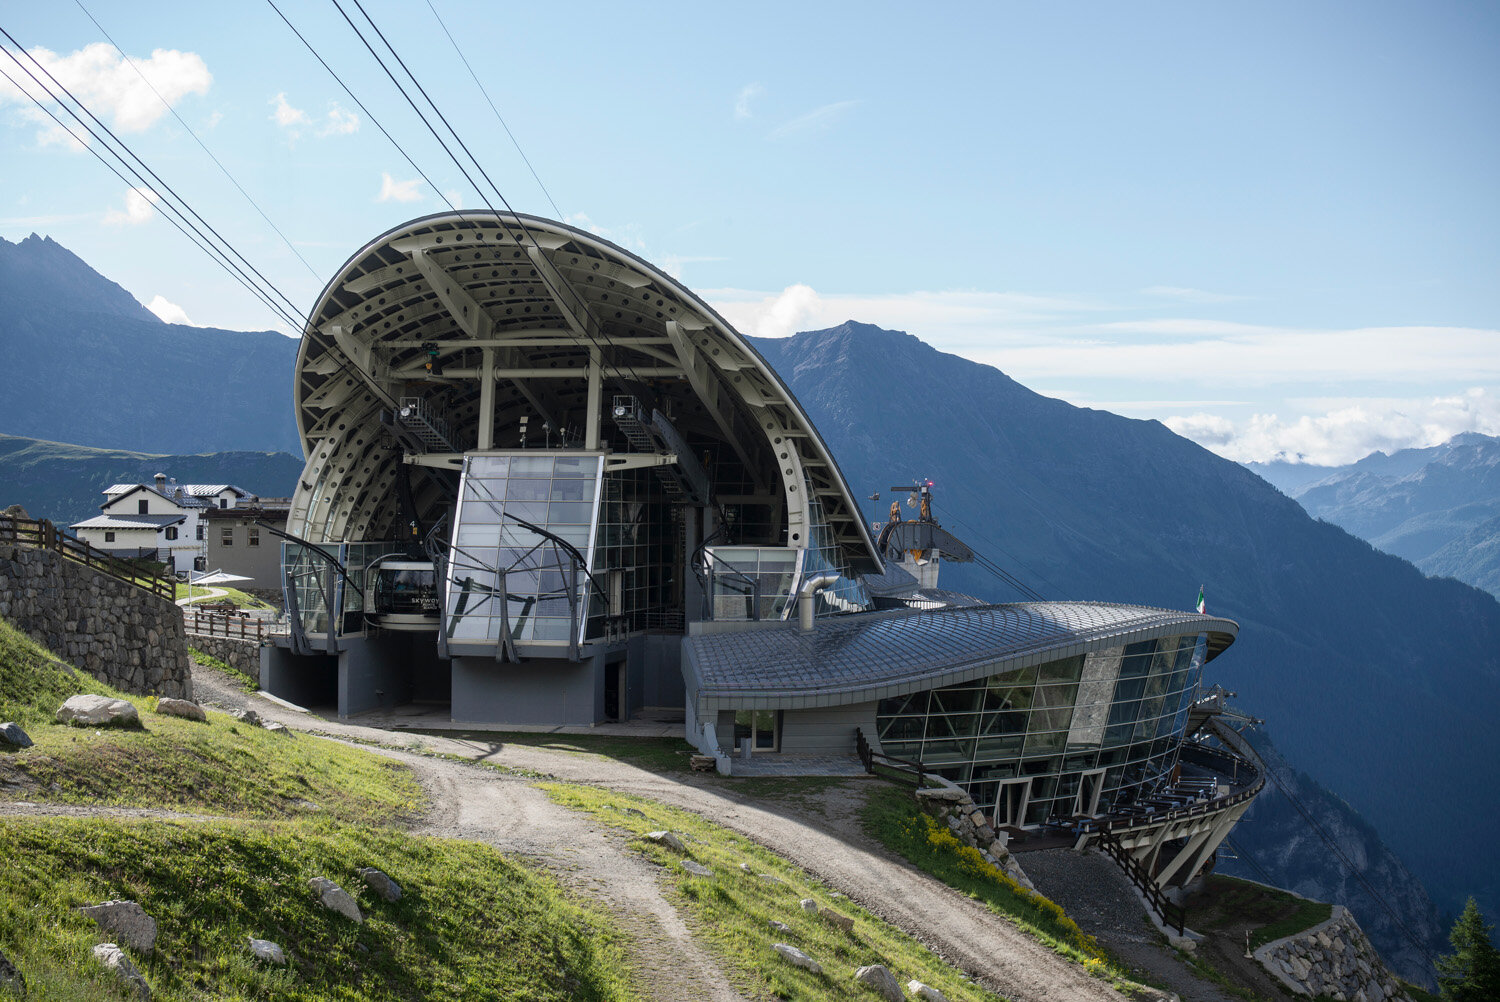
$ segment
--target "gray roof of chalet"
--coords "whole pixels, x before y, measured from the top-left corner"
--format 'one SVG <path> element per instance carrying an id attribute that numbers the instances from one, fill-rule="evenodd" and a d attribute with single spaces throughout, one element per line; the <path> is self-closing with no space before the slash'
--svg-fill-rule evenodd
<path id="1" fill-rule="evenodd" d="M 1232 620 L 1175 610 L 1091 602 L 1040 602 L 920 611 L 896 610 L 821 619 L 813 632 L 804 633 L 793 623 L 740 631 L 692 635 L 684 641 L 689 691 L 701 714 L 724 709 L 789 709 L 845 705 L 955 684 L 1032 665 L 1133 642 L 1191 633 L 1207 633 L 1210 660 L 1230 645 L 1239 628 Z"/>
<path id="2" fill-rule="evenodd" d="M 186 516 L 177 514 L 154 515 L 120 514 L 96 516 L 81 522 L 73 523 L 70 528 L 77 529 L 157 529 L 167 525 L 184 522 Z"/>

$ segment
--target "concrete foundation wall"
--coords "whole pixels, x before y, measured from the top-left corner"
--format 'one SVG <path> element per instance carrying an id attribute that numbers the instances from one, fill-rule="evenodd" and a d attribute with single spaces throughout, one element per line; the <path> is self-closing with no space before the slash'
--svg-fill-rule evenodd
<path id="1" fill-rule="evenodd" d="M 295 656 L 288 648 L 273 646 L 261 647 L 260 687 L 267 692 L 304 707 L 324 707 L 336 704 L 338 693 L 339 658 L 331 655 Z"/>
<path id="2" fill-rule="evenodd" d="M 456 722 L 499 724 L 593 724 L 605 718 L 603 707 L 605 655 L 577 663 L 564 660 L 534 660 L 518 664 L 497 662 L 489 658 L 455 657 L 452 662 L 452 719 Z"/>
<path id="3" fill-rule="evenodd" d="M 107 684 L 130 693 L 192 698 L 192 685 L 181 611 L 170 601 L 93 570 L 54 551 L 14 546 L 0 547 L 0 614 L 56 655 Z"/>
<path id="4" fill-rule="evenodd" d="M 681 668 L 682 637 L 677 635 L 646 635 L 631 639 L 629 652 L 633 676 L 635 666 L 640 664 L 639 681 L 639 702 L 632 693 L 632 710 L 645 706 L 682 706 L 685 698 L 685 689 Z M 638 684 L 633 678 L 632 686 Z"/>
<path id="5" fill-rule="evenodd" d="M 874 734 L 876 705 L 873 701 L 848 706 L 782 711 L 781 754 L 853 755 L 855 751 L 855 729 L 861 727 L 867 736 Z"/>

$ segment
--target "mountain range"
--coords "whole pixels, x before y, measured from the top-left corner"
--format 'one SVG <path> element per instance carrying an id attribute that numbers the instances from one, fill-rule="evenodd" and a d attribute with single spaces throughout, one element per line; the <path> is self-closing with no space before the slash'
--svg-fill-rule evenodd
<path id="1" fill-rule="evenodd" d="M 1500 596 L 1500 438 L 1465 432 L 1438 446 L 1374 454 L 1345 467 L 1311 467 L 1288 464 L 1246 465 L 1300 502 L 1309 513 L 1344 528 L 1382 550 L 1407 559 L 1431 576 L 1453 577 Z"/>
<path id="2" fill-rule="evenodd" d="M 154 454 L 119 450 L 107 450 L 0 434 L 0 507 L 20 503 L 32 518 L 46 518 L 63 527 L 99 514 L 103 488 L 116 483 L 150 483 L 158 471 L 182 483 L 229 483 L 262 497 L 289 497 L 303 466 L 303 460 L 286 453 L 225 452 L 191 455 Z"/>
<path id="3" fill-rule="evenodd" d="M 1275 732 L 1277 753 L 1308 775 L 1301 792 L 1339 838 L 1373 839 L 1354 852 L 1380 881 L 1375 890 L 1420 917 L 1423 938 L 1439 928 L 1421 887 L 1379 843 L 1383 839 L 1452 913 L 1471 892 L 1492 915 L 1500 904 L 1500 871 L 1491 849 L 1500 811 L 1500 736 L 1489 714 L 1500 699 L 1500 602 L 1458 581 L 1429 579 L 1410 564 L 1313 517 L 1263 479 L 1154 423 L 1078 407 L 1034 393 L 997 370 L 937 351 L 910 335 L 851 321 L 835 328 L 754 343 L 792 388 L 826 440 L 858 498 L 922 477 L 935 480 L 936 517 L 971 546 L 1050 599 L 1097 599 L 1188 609 L 1203 584 L 1210 610 L 1241 622 L 1240 639 L 1208 672 Z M 207 449 L 297 449 L 289 386 L 296 343 L 271 332 L 241 334 L 162 324 L 55 242 L 33 237 L 0 247 L 0 340 L 15 357 L 37 357 L 88 335 L 109 362 L 70 368 L 60 390 L 46 379 L 13 384 L 0 408 L 0 431 L 233 464 L 238 460 L 179 455 Z M 1246 825 L 1237 839 L 1277 881 L 1330 897 L 1348 882 L 1324 845 L 1303 836 L 1290 856 L 1278 851 L 1278 816 L 1268 798 L 1263 823 Z M 162 350 L 220 361 L 192 374 L 213 412 L 192 423 L 159 390 Z M 945 566 L 943 585 L 999 602 L 1021 597 L 977 564 Z M 227 465 L 210 478 L 273 493 Z M 12 456 L 34 450 L 29 465 L 43 476 L 43 446 L 11 443 Z M 1387 933 L 1371 929 L 1385 952 L 1400 948 Z M 106 462 L 160 465 L 116 452 Z M 268 480 L 283 461 L 260 455 Z M 75 406 L 78 401 L 118 400 L 118 406 Z M 104 482 L 81 489 L 91 505 Z M 44 398 L 70 400 L 43 413 Z M 30 298 L 8 298 L 19 282 Z"/>
<path id="4" fill-rule="evenodd" d="M 232 450 L 300 452 L 292 404 L 292 373 L 298 342 L 271 331 L 247 333 L 164 323 L 118 285 L 107 280 L 56 241 L 33 234 L 16 244 L 0 238 L 0 351 L 11 361 L 12 373 L 0 402 L 0 432 L 40 439 L 156 453 L 187 453 Z"/>

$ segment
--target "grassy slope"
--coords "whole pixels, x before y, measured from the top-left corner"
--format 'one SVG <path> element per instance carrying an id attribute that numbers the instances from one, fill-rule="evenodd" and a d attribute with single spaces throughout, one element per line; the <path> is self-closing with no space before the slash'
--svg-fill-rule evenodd
<path id="1" fill-rule="evenodd" d="M 221 585 L 211 587 L 224 591 L 225 595 L 209 597 L 209 586 L 193 585 L 191 605 L 218 605 L 227 603 L 239 608 L 264 610 L 276 608 L 262 600 L 237 589 Z M 189 598 L 189 586 L 185 583 L 177 583 L 175 598 L 180 600 Z"/>
<path id="2" fill-rule="evenodd" d="M 1109 967 L 1106 956 L 1091 936 L 1086 935 L 1060 907 L 1043 896 L 1027 890 L 984 861 L 977 850 L 964 844 L 918 807 L 908 791 L 895 787 L 885 787 L 873 791 L 862 817 L 867 833 L 919 868 L 986 905 L 1062 953 L 1080 961 L 1103 974 Z"/>
<path id="3" fill-rule="evenodd" d="M 0 619 L 0 720 L 18 720 L 36 743 L 31 749 L 0 751 L 0 799 L 173 808 L 233 817 L 197 822 L 19 817 L 0 820 L 0 950 L 24 971 L 33 1001 L 122 997 L 92 961 L 89 947 L 107 938 L 75 907 L 113 898 L 136 899 L 159 922 L 160 936 L 153 956 L 132 955 L 161 1000 L 256 998 L 373 1000 L 393 998 L 632 999 L 623 944 L 603 914 L 571 902 L 553 881 L 480 844 L 410 837 L 399 828 L 422 798 L 407 768 L 375 755 L 305 735 L 277 735 L 213 712 L 207 724 L 156 715 L 153 700 L 134 697 L 145 726 L 138 729 L 68 727 L 51 722 L 61 700 L 80 691 L 119 695 L 54 658 Z M 395 905 L 360 895 L 368 921 L 357 926 L 317 905 L 305 881 L 321 874 L 359 895 L 358 867 L 383 868 L 408 890 Z M 265 968 L 249 959 L 246 936 L 278 941 L 291 958 L 289 968 Z"/>
<path id="4" fill-rule="evenodd" d="M 641 837 L 634 844 L 663 867 L 673 901 L 688 913 L 696 934 L 705 939 L 742 983 L 757 994 L 797 1000 L 869 999 L 874 997 L 851 977 L 855 967 L 883 962 L 903 983 L 912 978 L 937 987 L 951 1000 L 984 1000 L 996 997 L 965 979 L 928 949 L 845 898 L 836 898 L 815 878 L 748 839 L 690 813 L 655 802 L 594 787 L 566 784 L 546 784 L 542 786 L 559 804 L 591 812 L 601 822 L 638 835 L 665 828 L 689 836 L 690 857 L 715 871 L 712 877 L 694 877 L 681 868 L 678 854 Z M 792 944 L 820 963 L 824 971 L 819 976 L 783 963 L 771 948 L 776 941 Z M 799 907 L 805 897 L 856 920 L 848 934 Z M 777 932 L 768 926 L 772 919 L 789 925 L 789 931 Z M 772 874 L 778 882 L 762 879 L 758 874 Z M 754 872 L 739 869 L 746 862 Z"/>

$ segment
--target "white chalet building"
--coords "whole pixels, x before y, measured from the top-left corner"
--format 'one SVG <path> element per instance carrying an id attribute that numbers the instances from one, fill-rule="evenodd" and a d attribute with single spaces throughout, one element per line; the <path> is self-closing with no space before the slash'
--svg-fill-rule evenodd
<path id="1" fill-rule="evenodd" d="M 154 484 L 116 484 L 106 488 L 100 515 L 72 525 L 71 529 L 81 539 L 102 550 L 124 558 L 147 557 L 166 563 L 169 572 L 178 573 L 205 569 L 205 525 L 201 515 L 208 508 L 229 509 L 253 495 L 233 485 L 221 484 L 211 485 L 179 484 L 158 472 Z"/>

